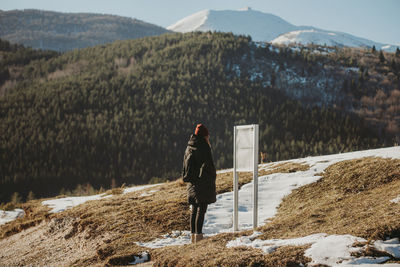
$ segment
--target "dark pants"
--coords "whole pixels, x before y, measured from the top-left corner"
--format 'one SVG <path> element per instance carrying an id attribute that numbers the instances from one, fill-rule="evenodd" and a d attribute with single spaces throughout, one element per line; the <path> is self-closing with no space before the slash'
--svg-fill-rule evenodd
<path id="1" fill-rule="evenodd" d="M 201 234 L 203 226 L 205 213 L 206 213 L 207 207 L 208 204 L 202 203 L 198 204 L 192 204 L 191 221 L 191 232 L 192 234 L 196 233 L 197 234 Z"/>

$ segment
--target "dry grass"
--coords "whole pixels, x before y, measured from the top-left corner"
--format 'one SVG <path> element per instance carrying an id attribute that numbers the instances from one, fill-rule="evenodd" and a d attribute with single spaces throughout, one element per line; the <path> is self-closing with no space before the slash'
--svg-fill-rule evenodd
<path id="1" fill-rule="evenodd" d="M 205 239 L 197 244 L 157 249 L 149 249 L 137 246 L 135 242 L 145 242 L 150 241 L 174 230 L 189 230 L 189 209 L 186 199 L 186 184 L 179 180 L 140 191 L 117 195 L 97 201 L 90 201 L 62 213 L 49 215 L 47 208 L 41 206 L 39 201 L 33 202 L 24 208 L 31 207 L 32 212 L 25 217 L 0 228 L 3 237 L 18 232 L 31 220 L 75 218 L 72 229 L 64 238 L 68 240 L 84 233 L 89 241 L 105 233 L 109 235 L 97 248 L 96 254 L 80 259 L 72 265 L 76 266 L 91 265 L 97 266 L 110 265 L 126 265 L 147 249 L 155 266 L 296 266 L 310 261 L 303 256 L 307 247 L 283 247 L 268 255 L 264 255 L 261 250 L 249 248 L 226 248 L 226 243 L 239 235 L 237 234 L 222 234 Z M 400 238 L 399 205 L 389 202 L 400 194 L 400 160 L 366 158 L 364 159 L 340 162 L 328 168 L 320 181 L 296 190 L 283 201 L 279 208 L 278 213 L 271 223 L 260 228 L 264 233 L 261 238 L 288 238 L 304 236 L 310 234 L 324 232 L 330 234 L 350 234 L 373 239 L 388 236 Z M 260 176 L 280 172 L 292 172 L 309 169 L 309 165 L 296 163 L 269 164 L 259 172 Z M 232 191 L 232 173 L 222 173 L 217 176 L 217 193 Z M 241 173 L 239 177 L 240 186 L 252 180 L 252 173 Z M 140 196 L 144 192 L 157 189 L 158 191 L 149 196 Z M 378 252 L 370 251 L 371 255 Z"/>
<path id="2" fill-rule="evenodd" d="M 277 215 L 270 224 L 261 228 L 264 233 L 262 238 L 266 239 L 280 237 L 290 238 L 304 236 L 311 234 L 324 232 L 330 234 L 350 234 L 368 239 L 380 239 L 386 237 L 400 237 L 400 205 L 389 202 L 400 194 L 400 159 L 365 158 L 340 162 L 327 168 L 322 179 L 315 183 L 300 188 L 284 199 L 279 208 Z"/>
<path id="3" fill-rule="evenodd" d="M 12 235 L 20 232 L 23 230 L 31 227 L 37 225 L 44 220 L 49 218 L 49 213 L 48 213 L 50 209 L 46 206 L 42 206 L 41 201 L 39 200 L 33 200 L 23 204 L 18 204 L 19 207 L 23 209 L 26 213 L 24 217 L 8 223 L 4 225 L 0 226 L 0 239 L 2 239 Z"/>
<path id="4" fill-rule="evenodd" d="M 91 257 L 79 260 L 76 264 L 77 266 L 105 262 L 112 264 L 125 264 L 143 251 L 142 247 L 137 246 L 134 242 L 140 241 L 145 243 L 173 230 L 189 230 L 189 209 L 186 199 L 186 184 L 180 180 L 176 180 L 144 191 L 159 190 L 150 196 L 140 196 L 143 191 L 134 192 L 127 194 L 122 194 L 122 188 L 116 188 L 108 193 L 113 193 L 113 197 L 95 201 L 90 201 L 59 214 L 48 214 L 49 209 L 41 205 L 42 200 L 38 200 L 24 204 L 23 208 L 28 213 L 25 217 L 0 227 L 0 237 L 4 238 L 17 233 L 31 226 L 35 226 L 42 221 L 56 219 L 60 222 L 66 218 L 75 218 L 72 229 L 65 236 L 65 240 L 84 234 L 88 242 L 105 233 L 109 233 L 111 237 L 98 247 L 96 257 Z M 309 168 L 300 164 L 280 164 L 276 166 L 272 164 L 268 170 L 260 170 L 260 176 L 276 172 L 292 172 L 300 168 Z M 217 193 L 232 191 L 232 173 L 217 174 Z M 251 181 L 252 173 L 240 173 L 239 178 L 240 186 Z"/>
<path id="5" fill-rule="evenodd" d="M 192 244 L 178 247 L 168 247 L 152 251 L 154 266 L 241 266 L 299 266 L 300 262 L 305 265 L 311 260 L 303 256 L 307 246 L 295 247 L 281 247 L 269 255 L 265 255 L 261 250 L 244 247 L 230 248 L 225 247 L 227 242 L 244 233 L 238 234 L 222 234 L 208 238 L 196 244 Z"/>

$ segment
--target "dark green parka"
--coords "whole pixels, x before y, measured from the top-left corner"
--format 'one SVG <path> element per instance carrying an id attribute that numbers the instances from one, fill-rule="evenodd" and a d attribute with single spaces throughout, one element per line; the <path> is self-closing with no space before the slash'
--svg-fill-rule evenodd
<path id="1" fill-rule="evenodd" d="M 214 165 L 210 146 L 209 146 L 204 137 L 196 135 L 192 135 L 189 141 L 184 155 L 182 175 L 184 181 L 188 183 L 187 188 L 189 204 L 205 203 L 210 204 L 216 202 L 216 186 L 215 182 L 216 178 L 216 170 Z"/>

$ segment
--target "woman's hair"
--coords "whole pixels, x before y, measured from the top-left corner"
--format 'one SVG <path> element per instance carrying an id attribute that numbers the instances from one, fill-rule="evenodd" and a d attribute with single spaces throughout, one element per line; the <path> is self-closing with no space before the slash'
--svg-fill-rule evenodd
<path id="1" fill-rule="evenodd" d="M 206 126 L 200 123 L 200 124 L 197 125 L 195 131 L 195 135 L 201 136 L 206 137 L 204 136 L 209 136 L 209 132 Z"/>

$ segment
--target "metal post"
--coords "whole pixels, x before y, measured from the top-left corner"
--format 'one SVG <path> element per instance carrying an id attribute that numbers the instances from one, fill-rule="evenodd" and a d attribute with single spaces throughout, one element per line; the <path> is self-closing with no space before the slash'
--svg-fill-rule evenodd
<path id="1" fill-rule="evenodd" d="M 254 126 L 253 124 L 254 133 L 253 138 L 253 149 L 254 147 L 253 159 L 254 167 L 253 174 L 254 194 L 253 192 L 254 197 L 253 204 L 253 229 L 256 229 L 258 225 L 258 152 L 259 148 L 258 147 L 259 131 L 259 127 L 256 123 Z"/>
<path id="2" fill-rule="evenodd" d="M 234 231 L 238 231 L 239 230 L 238 223 L 238 178 L 236 170 L 236 135 L 237 129 L 235 125 L 234 128 L 233 147 L 233 189 L 234 189 L 233 206 L 234 210 L 233 215 L 233 229 Z"/>

